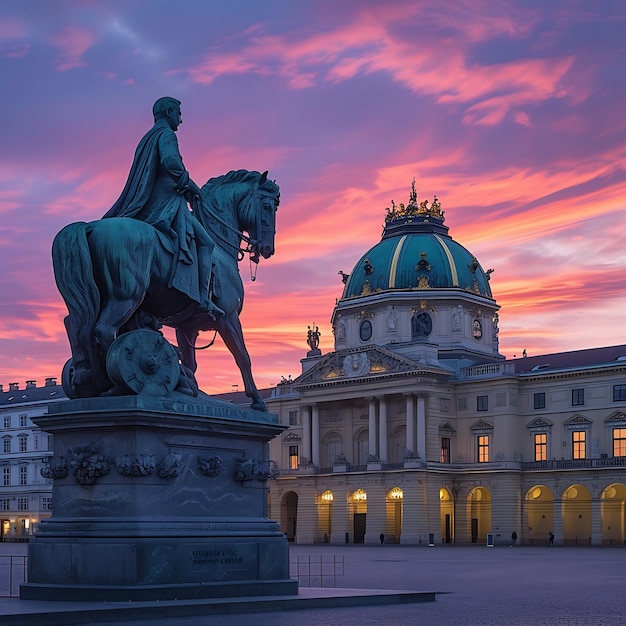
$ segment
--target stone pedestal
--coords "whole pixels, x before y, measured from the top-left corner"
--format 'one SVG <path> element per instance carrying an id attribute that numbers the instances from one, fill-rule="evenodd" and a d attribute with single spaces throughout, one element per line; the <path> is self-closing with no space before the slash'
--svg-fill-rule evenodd
<path id="1" fill-rule="evenodd" d="M 21 599 L 54 600 L 135 601 L 194 598 L 297 594 L 297 582 L 289 579 L 288 543 L 277 522 L 266 518 L 267 492 L 265 483 L 273 474 L 266 443 L 283 430 L 275 415 L 237 408 L 208 398 L 204 402 L 177 395 L 168 399 L 139 396 L 74 400 L 50 408 L 50 414 L 34 419 L 41 429 L 54 434 L 54 455 L 44 474 L 54 478 L 52 518 L 42 521 L 29 546 L 29 582 L 21 587 Z"/>

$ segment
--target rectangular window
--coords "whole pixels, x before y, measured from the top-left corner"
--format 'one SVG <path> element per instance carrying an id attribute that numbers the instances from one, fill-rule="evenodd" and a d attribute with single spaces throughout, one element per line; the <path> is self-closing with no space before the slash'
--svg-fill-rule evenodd
<path id="1" fill-rule="evenodd" d="M 4 428 L 10 428 L 11 426 L 11 416 L 4 416 Z"/>
<path id="2" fill-rule="evenodd" d="M 450 437 L 441 437 L 441 463 L 450 463 Z"/>
<path id="3" fill-rule="evenodd" d="M 584 389 L 573 389 L 572 392 L 572 406 L 579 406 L 584 405 Z"/>
<path id="4" fill-rule="evenodd" d="M 290 410 L 289 413 L 289 424 L 290 426 L 297 425 L 298 423 L 298 411 L 296 410 Z"/>
<path id="5" fill-rule="evenodd" d="M 45 510 L 52 510 L 52 498 L 50 497 L 42 497 L 42 509 Z"/>
<path id="6" fill-rule="evenodd" d="M 572 459 L 586 459 L 586 431 L 572 431 Z"/>
<path id="7" fill-rule="evenodd" d="M 10 499 L 6 498 L 2 500 L 2 510 L 5 511 L 9 511 L 10 509 Z"/>
<path id="8" fill-rule="evenodd" d="M 27 483 L 27 467 L 22 465 L 19 469 L 19 484 L 22 485 L 26 485 Z"/>
<path id="9" fill-rule="evenodd" d="M 477 450 L 478 462 L 481 463 L 489 462 L 489 435 L 479 435 L 477 438 Z"/>
<path id="10" fill-rule="evenodd" d="M 546 405 L 545 396 L 545 392 L 534 393 L 534 403 L 533 408 L 536 409 L 545 409 Z"/>
<path id="11" fill-rule="evenodd" d="M 3 439 L 3 452 L 6 453 L 10 453 L 11 451 L 11 437 L 7 437 Z"/>
<path id="12" fill-rule="evenodd" d="M 19 451 L 22 452 L 26 452 L 27 450 L 27 437 L 24 436 L 19 438 Z"/>
<path id="13" fill-rule="evenodd" d="M 18 498 L 18 510 L 21 511 L 27 511 L 29 507 L 28 506 L 28 500 L 27 496 L 22 498 Z"/>
<path id="14" fill-rule="evenodd" d="M 298 469 L 299 459 L 299 451 L 297 445 L 289 445 L 289 469 Z"/>
<path id="15" fill-rule="evenodd" d="M 477 396 L 477 411 L 488 411 L 488 396 L 484 395 L 482 396 Z"/>
<path id="16" fill-rule="evenodd" d="M 626 428 L 617 428 L 613 430 L 613 457 L 622 457 L 626 456 Z"/>
<path id="17" fill-rule="evenodd" d="M 538 433 L 534 435 L 534 446 L 535 454 L 534 452 L 535 461 L 543 461 L 547 460 L 547 433 Z"/>
<path id="18" fill-rule="evenodd" d="M 27 425 L 27 415 L 20 415 L 19 418 L 19 423 L 20 427 L 26 427 Z"/>
<path id="19" fill-rule="evenodd" d="M 4 467 L 3 470 L 3 486 L 9 486 L 11 483 L 11 472 L 10 467 Z"/>
<path id="20" fill-rule="evenodd" d="M 619 402 L 626 401 L 626 384 L 613 385 L 613 402 Z"/>

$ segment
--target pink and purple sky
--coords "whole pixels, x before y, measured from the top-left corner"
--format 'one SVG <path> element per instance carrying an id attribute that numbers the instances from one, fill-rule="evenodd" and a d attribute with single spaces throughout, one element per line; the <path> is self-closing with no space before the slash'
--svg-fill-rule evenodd
<path id="1" fill-rule="evenodd" d="M 239 167 L 269 172 L 282 188 L 275 256 L 259 265 L 257 282 L 250 282 L 247 264 L 240 266 L 246 289 L 243 325 L 258 387 L 270 386 L 301 371 L 299 360 L 305 356 L 307 325 L 320 326 L 322 350 L 333 349 L 330 315 L 343 287 L 337 270 L 350 271 L 362 253 L 378 241 L 389 201 L 406 202 L 414 176 L 420 198 L 440 198 L 452 236 L 476 255 L 484 268 L 496 268 L 490 283 L 500 310 L 500 351 L 508 357 L 610 345 L 626 343 L 626 4 L 621 0 L 389 0 L 241 1 L 194 0 L 32 0 L 0 4 L 0 71 L 2 75 L 0 169 L 0 384 L 58 376 L 70 353 L 62 321 L 66 311 L 53 279 L 49 249 L 54 235 L 68 222 L 96 220 L 114 203 L 123 187 L 137 142 L 152 123 L 151 106 L 159 96 L 170 95 L 182 100 L 183 122 L 177 135 L 185 163 L 196 183 Z M 233 359 L 219 339 L 214 347 L 200 354 L 198 378 L 204 391 L 220 393 L 243 387 Z"/>

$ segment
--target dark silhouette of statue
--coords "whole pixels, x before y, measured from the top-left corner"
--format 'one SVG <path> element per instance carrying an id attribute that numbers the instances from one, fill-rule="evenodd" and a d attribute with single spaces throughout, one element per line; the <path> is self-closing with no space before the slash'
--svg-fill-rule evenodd
<path id="1" fill-rule="evenodd" d="M 164 97 L 157 100 L 153 107 L 154 125 L 139 142 L 125 187 L 116 203 L 103 217 L 129 217 L 147 222 L 156 229 L 165 247 L 173 254 L 175 259 L 168 284 L 200 304 L 202 309 L 213 315 L 223 315 L 223 311 L 211 303 L 210 283 L 214 243 L 205 230 L 189 211 L 187 201 L 194 207 L 201 197 L 201 190 L 191 178 L 183 163 L 175 133 L 182 122 L 180 101 L 170 97 Z"/>
<path id="2" fill-rule="evenodd" d="M 154 125 L 138 144 L 125 187 L 116 203 L 99 221 L 69 223 L 55 237 L 51 251 L 56 284 L 68 308 L 65 324 L 72 353 L 62 372 L 63 389 L 69 398 L 89 398 L 97 396 L 139 394 L 160 397 L 179 392 L 198 397 L 196 343 L 200 331 L 214 330 L 219 333 L 237 363 L 253 409 L 267 410 L 254 381 L 239 317 L 245 295 L 238 265 L 247 253 L 254 262 L 274 255 L 275 215 L 280 199 L 279 187 L 264 172 L 237 170 L 208 180 L 201 189 L 189 176 L 180 154 L 175 133 L 182 120 L 179 101 L 168 97 L 157 100 L 153 107 Z M 159 332 L 164 325 L 174 328 L 178 345 L 176 349 Z"/>
<path id="3" fill-rule="evenodd" d="M 308 353 L 309 356 L 322 354 L 319 348 L 319 339 L 321 334 L 318 326 L 313 325 L 313 329 L 310 325 L 308 328 L 307 337 L 307 343 L 311 349 Z"/>

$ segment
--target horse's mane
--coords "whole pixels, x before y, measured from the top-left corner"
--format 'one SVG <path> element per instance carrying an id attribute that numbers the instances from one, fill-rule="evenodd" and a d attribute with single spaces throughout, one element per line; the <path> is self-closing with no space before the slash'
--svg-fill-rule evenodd
<path id="1" fill-rule="evenodd" d="M 207 200 L 213 199 L 215 196 L 219 196 L 221 187 L 233 184 L 258 182 L 262 175 L 257 171 L 250 171 L 242 169 L 240 170 L 232 170 L 223 175 L 209 179 L 206 184 L 202 187 L 203 197 Z M 264 183 L 260 188 L 267 193 L 279 196 L 279 188 L 276 183 L 268 179 Z"/>

